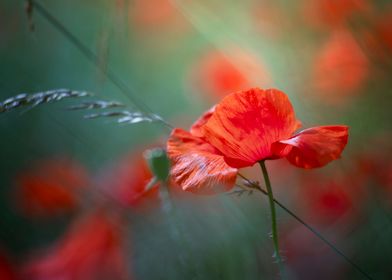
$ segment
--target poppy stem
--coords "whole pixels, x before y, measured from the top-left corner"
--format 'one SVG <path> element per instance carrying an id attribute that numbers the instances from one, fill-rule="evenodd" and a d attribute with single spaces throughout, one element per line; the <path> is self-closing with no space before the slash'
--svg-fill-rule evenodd
<path id="1" fill-rule="evenodd" d="M 373 278 L 367 273 L 358 265 L 354 262 L 341 251 L 334 245 L 329 241 L 319 232 L 299 217 L 295 213 L 289 209 L 283 204 L 274 198 L 274 202 L 282 209 L 290 215 L 301 224 L 304 226 L 312 233 L 323 242 L 332 249 L 335 253 L 339 255 L 348 263 L 367 279 L 372 280 Z M 256 189 L 260 191 L 264 195 L 268 196 L 267 191 L 260 187 L 257 182 L 252 181 L 240 173 L 237 174 L 246 181 L 248 187 L 252 189 Z"/>
<path id="2" fill-rule="evenodd" d="M 263 175 L 267 190 L 267 194 L 269 199 L 269 203 L 271 215 L 272 225 L 272 236 L 274 247 L 275 253 L 274 251 L 274 256 L 276 260 L 280 267 L 281 273 L 283 276 L 283 270 L 281 266 L 282 262 L 282 259 L 280 255 L 279 248 L 279 244 L 277 226 L 277 222 L 275 204 L 271 185 L 267 169 L 264 160 L 263 161 L 259 161 L 260 166 L 262 170 Z"/>

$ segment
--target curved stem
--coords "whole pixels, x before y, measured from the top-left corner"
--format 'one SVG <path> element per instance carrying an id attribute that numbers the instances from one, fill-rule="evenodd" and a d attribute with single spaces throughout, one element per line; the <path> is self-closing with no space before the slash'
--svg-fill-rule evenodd
<path id="1" fill-rule="evenodd" d="M 279 264 L 283 263 L 282 262 L 282 259 L 280 255 L 279 248 L 279 244 L 277 226 L 276 212 L 273 194 L 271 185 L 267 169 L 264 161 L 260 161 L 259 163 L 262 170 L 263 175 L 267 190 L 268 194 L 270 210 L 271 214 L 272 226 L 272 235 L 275 253 L 274 252 L 274 256 Z"/>

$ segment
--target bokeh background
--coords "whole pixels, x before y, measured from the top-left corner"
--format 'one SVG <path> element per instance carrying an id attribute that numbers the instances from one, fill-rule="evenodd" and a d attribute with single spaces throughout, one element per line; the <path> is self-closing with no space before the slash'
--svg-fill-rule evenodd
<path id="1" fill-rule="evenodd" d="M 199 115 L 229 93 L 250 87 L 279 88 L 288 94 L 304 127 L 327 124 L 346 124 L 350 126 L 349 143 L 341 159 L 320 170 L 298 170 L 282 160 L 267 162 L 276 198 L 321 233 L 373 279 L 392 279 L 392 144 L 391 140 L 392 36 L 392 5 L 387 1 L 345 0 L 258 1 L 254 0 L 82 0 L 42 0 L 29 12 L 27 1 L 0 0 L 0 100 L 22 93 L 32 93 L 61 88 L 92 91 L 98 99 L 121 101 L 130 110 L 140 111 L 147 107 L 175 127 L 188 128 Z M 278 279 L 278 268 L 273 258 L 268 201 L 260 194 L 198 196 L 163 184 L 148 191 L 144 188 L 152 178 L 142 154 L 145 149 L 164 146 L 170 130 L 161 123 L 118 124 L 111 118 L 83 119 L 84 112 L 67 110 L 68 106 L 78 104 L 79 98 L 62 102 L 15 110 L 0 115 L 0 279 L 84 279 Z M 367 279 L 358 270 L 285 212 L 278 210 L 279 231 L 288 279 Z M 249 168 L 243 172 L 251 179 L 262 181 L 259 169 Z M 110 75 L 124 83 L 127 90 L 114 83 Z"/>

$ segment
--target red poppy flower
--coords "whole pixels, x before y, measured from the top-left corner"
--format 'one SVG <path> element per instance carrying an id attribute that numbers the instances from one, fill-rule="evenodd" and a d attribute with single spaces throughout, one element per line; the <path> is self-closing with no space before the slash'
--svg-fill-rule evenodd
<path id="1" fill-rule="evenodd" d="M 388 7 L 387 11 L 379 20 L 376 25 L 376 32 L 379 36 L 380 40 L 386 48 L 390 51 L 392 51 L 392 32 L 391 28 L 392 24 L 392 6 Z"/>
<path id="2" fill-rule="evenodd" d="M 366 197 L 363 181 L 357 178 L 358 174 L 355 170 L 350 170 L 342 175 L 337 172 L 326 174 L 304 174 L 300 179 L 299 207 L 303 207 L 306 214 L 310 220 L 316 223 L 327 225 L 340 221 L 348 227 L 342 227 L 341 230 L 347 229 L 356 219 L 360 217 L 360 207 Z"/>
<path id="3" fill-rule="evenodd" d="M 310 1 L 305 1 L 304 5 L 305 18 L 309 21 L 314 25 L 322 25 L 330 27 L 334 27 L 343 25 L 346 21 L 356 14 L 365 13 L 371 10 L 371 6 L 367 2 L 366 0 L 312 0 Z"/>
<path id="4" fill-rule="evenodd" d="M 170 19 L 175 11 L 175 9 L 170 3 L 170 1 L 166 0 L 155 0 L 153 1 L 135 1 L 135 4 L 130 6 L 130 12 L 133 12 L 135 16 L 136 22 L 145 25 L 152 25 L 156 26 L 160 24 L 164 23 Z"/>
<path id="5" fill-rule="evenodd" d="M 17 201 L 25 213 L 30 216 L 50 216 L 75 210 L 78 206 L 78 192 L 82 188 L 88 186 L 88 176 L 86 170 L 76 162 L 66 159 L 55 159 L 53 160 L 47 160 L 37 163 L 33 168 L 18 175 L 17 180 L 18 189 L 17 192 Z"/>
<path id="6" fill-rule="evenodd" d="M 150 205 L 150 202 L 158 200 L 158 191 L 157 184 L 148 189 L 147 188 L 153 177 L 143 156 L 142 152 L 135 152 L 128 155 L 115 164 L 113 167 L 108 169 L 99 180 L 99 184 L 105 192 L 124 205 L 141 209 Z"/>
<path id="7" fill-rule="evenodd" d="M 143 0 L 135 0 L 127 5 L 128 9 L 128 14 L 131 26 L 136 28 L 145 30 L 147 29 L 151 31 L 154 30 L 160 30 L 169 28 L 175 31 L 182 31 L 187 26 L 187 22 L 184 19 L 181 14 L 176 8 L 170 0 L 151 0 L 147 1 Z"/>
<path id="8" fill-rule="evenodd" d="M 293 108 L 287 96 L 281 91 L 274 89 L 263 90 L 256 88 L 235 93 L 228 96 L 219 103 L 211 117 L 203 128 L 205 139 L 225 156 L 226 161 L 233 167 L 242 167 L 251 166 L 261 160 L 272 159 L 287 157 L 290 162 L 298 167 L 307 168 L 320 167 L 339 157 L 347 142 L 348 134 L 348 126 L 323 126 L 307 129 L 295 135 L 292 134 L 300 127 L 300 122 L 296 119 Z"/>
<path id="9" fill-rule="evenodd" d="M 230 93 L 246 88 L 254 86 L 264 86 L 269 83 L 270 79 L 268 74 L 264 67 L 262 62 L 258 61 L 256 56 L 242 50 L 235 48 L 231 49 L 227 49 L 223 52 L 213 51 L 209 52 L 200 58 L 196 66 L 191 74 L 191 81 L 198 92 L 202 91 L 211 96 L 221 98 Z"/>
<path id="10" fill-rule="evenodd" d="M 122 249 L 124 245 L 119 226 L 121 226 L 117 217 L 112 217 L 103 211 L 99 211 L 85 217 L 76 223 L 55 246 L 42 255 L 35 256 L 26 266 L 23 272 L 25 279 L 61 279 L 84 280 L 107 279 L 127 279 L 126 264 Z"/>
<path id="11" fill-rule="evenodd" d="M 369 74 L 369 61 L 359 45 L 350 33 L 346 30 L 340 30 L 334 32 L 324 46 L 316 56 L 314 62 L 314 83 L 319 97 L 330 103 L 338 103 L 345 100 L 348 96 L 355 95 L 365 82 Z"/>
<path id="12" fill-rule="evenodd" d="M 7 256 L 4 254 L 2 250 L 0 252 L 0 279 L 5 280 L 16 280 L 18 279 L 15 267 L 14 266 L 9 260 Z"/>
<path id="13" fill-rule="evenodd" d="M 196 136 L 180 129 L 175 129 L 169 138 L 167 147 L 169 156 L 173 162 L 172 175 L 176 183 L 186 189 L 193 190 L 203 188 L 206 183 L 208 189 L 212 189 L 214 184 L 223 183 L 226 187 L 222 190 L 226 190 L 234 185 L 237 168 L 251 166 L 260 161 L 285 157 L 293 164 L 299 167 L 306 168 L 320 167 L 339 157 L 347 142 L 348 136 L 348 126 L 324 126 L 307 129 L 294 135 L 292 134 L 300 127 L 300 122 L 296 119 L 293 108 L 287 96 L 281 91 L 274 89 L 263 90 L 256 88 L 234 93 L 227 96 L 216 106 L 212 114 L 208 112 L 209 117 L 202 117 L 199 121 L 205 124 L 196 123 Z"/>
<path id="14" fill-rule="evenodd" d="M 364 31 L 363 37 L 367 47 L 372 53 L 375 57 L 384 61 L 390 57 L 392 50 L 392 32 L 391 28 L 392 24 L 392 5 L 384 7 L 384 11 L 382 14 L 378 13 L 372 20 L 373 24 L 370 28 Z"/>
<path id="15" fill-rule="evenodd" d="M 355 157 L 356 169 L 356 178 L 369 185 L 374 194 L 379 195 L 382 201 L 386 202 L 387 204 L 392 205 L 392 144 L 390 140 L 392 136 L 392 133 L 386 132 L 374 136 L 367 140 L 366 143 L 367 148 L 362 150 L 360 154 Z"/>
<path id="16" fill-rule="evenodd" d="M 284 31 L 287 31 L 290 27 L 290 22 L 286 13 L 277 3 L 276 1 L 270 0 L 268 1 L 260 1 L 254 2 L 254 6 L 252 8 L 252 13 L 255 25 L 260 31 L 264 37 L 266 36 L 275 39 L 282 37 Z"/>

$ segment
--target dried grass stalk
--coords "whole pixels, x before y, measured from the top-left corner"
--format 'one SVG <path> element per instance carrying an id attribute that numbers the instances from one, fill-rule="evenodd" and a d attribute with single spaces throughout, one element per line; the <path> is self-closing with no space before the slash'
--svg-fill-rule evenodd
<path id="1" fill-rule="evenodd" d="M 85 101 L 79 104 L 68 107 L 69 110 L 80 110 L 99 109 L 105 109 L 112 108 L 125 107 L 125 105 L 121 103 L 116 101 L 111 101 L 98 100 L 94 101 Z"/>
<path id="2" fill-rule="evenodd" d="M 121 111 L 108 111 L 104 112 L 85 115 L 84 118 L 89 119 L 93 119 L 105 117 L 112 117 L 117 118 L 117 123 L 121 123 L 132 124 L 143 122 L 148 122 L 161 121 L 161 119 L 158 115 L 152 114 L 147 114 L 140 112 L 133 112 L 125 110 Z"/>
<path id="3" fill-rule="evenodd" d="M 22 107 L 34 107 L 41 104 L 50 103 L 56 102 L 68 98 L 76 98 L 81 97 L 90 96 L 91 94 L 85 91 L 77 91 L 66 89 L 57 89 L 53 90 L 31 94 L 23 93 L 7 99 L 0 103 L 0 113 L 6 112 Z"/>

